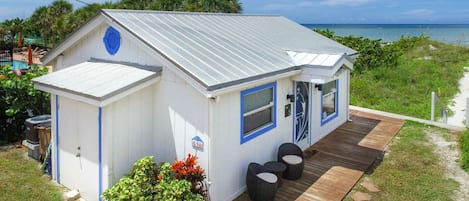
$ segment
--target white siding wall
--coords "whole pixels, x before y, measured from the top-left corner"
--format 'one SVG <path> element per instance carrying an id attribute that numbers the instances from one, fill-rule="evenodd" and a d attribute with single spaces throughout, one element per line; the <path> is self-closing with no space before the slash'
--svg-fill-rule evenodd
<path id="1" fill-rule="evenodd" d="M 189 84 L 178 77 L 169 70 L 164 67 L 161 81 L 156 86 L 154 101 L 155 106 L 154 109 L 154 135 L 156 160 L 163 161 L 173 162 L 175 158 L 181 159 L 186 157 L 188 153 L 197 154 L 202 167 L 208 172 L 208 157 L 209 147 L 208 124 L 208 101 L 210 101 Z M 191 139 L 198 135 L 204 142 L 205 146 L 203 152 L 198 152 L 192 148 Z"/>
<path id="2" fill-rule="evenodd" d="M 291 142 L 292 138 L 292 116 L 284 117 L 284 106 L 289 103 L 285 95 L 292 92 L 292 81 L 288 79 L 277 80 L 277 127 L 243 144 L 240 144 L 240 91 L 232 92 L 221 96 L 219 102 L 213 103 L 212 121 L 213 119 L 212 144 L 212 162 L 211 179 L 212 185 L 210 190 L 211 200 L 223 201 L 224 200 L 231 200 L 244 190 L 245 184 L 245 179 L 247 167 L 250 162 L 256 162 L 262 164 L 268 161 L 276 160 L 277 149 L 279 145 L 285 142 Z M 258 83 L 258 86 L 267 83 Z"/>
<path id="3" fill-rule="evenodd" d="M 103 154 L 103 161 L 106 171 L 103 173 L 104 177 L 109 179 L 108 183 L 103 181 L 103 185 L 104 189 L 114 184 L 123 176 L 128 173 L 136 160 L 148 155 L 154 155 L 153 132 L 153 106 L 158 103 L 153 101 L 154 93 L 154 85 L 152 85 L 104 107 L 103 110 L 103 134 L 104 142 L 103 150 L 105 150 Z"/>
<path id="4" fill-rule="evenodd" d="M 110 61 L 137 63 L 143 65 L 158 65 L 155 62 L 154 57 L 149 56 L 146 52 L 142 50 L 142 47 L 138 47 L 136 43 L 134 42 L 121 32 L 121 45 L 118 52 L 114 55 L 111 55 L 107 52 L 103 42 L 103 38 L 106 31 L 109 25 L 104 24 L 99 26 L 93 31 L 89 33 L 81 39 L 75 44 L 71 47 L 64 51 L 63 55 L 62 66 L 54 66 L 54 70 L 59 70 L 63 68 L 78 64 L 91 59 L 89 58 L 95 58 Z M 59 63 L 56 58 L 52 63 L 52 65 Z"/>
<path id="5" fill-rule="evenodd" d="M 311 139 L 312 145 L 341 125 L 348 119 L 348 102 L 349 96 L 348 87 L 349 81 L 347 80 L 349 76 L 349 70 L 343 70 L 341 74 L 338 76 L 339 84 L 338 88 L 339 92 L 338 99 L 339 101 L 338 105 L 338 109 L 339 113 L 337 117 L 323 125 L 321 125 L 321 92 L 319 91 L 313 85 L 312 99 L 311 126 L 312 128 Z"/>

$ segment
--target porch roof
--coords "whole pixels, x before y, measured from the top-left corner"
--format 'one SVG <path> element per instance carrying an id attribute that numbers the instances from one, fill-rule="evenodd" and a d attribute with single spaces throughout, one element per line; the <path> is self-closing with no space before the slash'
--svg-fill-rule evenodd
<path id="1" fill-rule="evenodd" d="M 137 66 L 133 66 L 125 64 L 98 62 L 84 62 L 65 69 L 61 70 L 33 79 L 34 87 L 37 89 L 59 95 L 63 95 L 76 100 L 81 100 L 90 104 L 102 106 L 114 101 L 112 98 L 123 97 L 133 89 L 142 88 L 157 81 L 157 79 L 161 74 L 161 67 Z"/>
<path id="2" fill-rule="evenodd" d="M 305 52 L 287 51 L 287 53 L 295 64 L 297 66 L 301 67 L 302 71 L 299 75 L 295 76 L 294 80 L 301 81 L 311 82 L 316 83 L 324 83 L 331 79 L 344 67 L 351 69 L 353 69 L 353 63 L 352 58 L 345 53 L 340 54 L 334 53 L 317 53 Z"/>

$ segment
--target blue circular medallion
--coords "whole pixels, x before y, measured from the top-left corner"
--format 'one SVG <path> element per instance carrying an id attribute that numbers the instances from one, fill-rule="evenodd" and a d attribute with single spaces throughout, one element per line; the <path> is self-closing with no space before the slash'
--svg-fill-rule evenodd
<path id="1" fill-rule="evenodd" d="M 106 30 L 103 40 L 104 44 L 108 53 L 112 55 L 116 54 L 118 51 L 120 47 L 120 33 L 115 29 L 111 26 Z"/>

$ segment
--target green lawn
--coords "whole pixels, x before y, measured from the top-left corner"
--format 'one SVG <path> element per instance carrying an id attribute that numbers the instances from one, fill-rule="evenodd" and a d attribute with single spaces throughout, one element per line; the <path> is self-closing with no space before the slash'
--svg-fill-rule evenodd
<path id="1" fill-rule="evenodd" d="M 445 178 L 444 173 L 445 169 L 440 165 L 438 156 L 432 152 L 433 148 L 424 135 L 425 131 L 441 133 L 447 137 L 452 134 L 447 130 L 431 127 L 412 122 L 406 122 L 405 124 L 394 140 L 390 147 L 390 152 L 371 174 L 363 176 L 376 185 L 382 191 L 377 193 L 370 193 L 374 200 L 393 200 L 397 201 L 406 200 L 440 200 L 438 201 L 450 200 L 454 192 L 458 187 L 458 183 L 453 180 Z M 362 186 L 356 185 L 352 191 L 356 191 L 367 192 Z M 349 194 L 345 200 L 352 200 Z"/>
<path id="2" fill-rule="evenodd" d="M 0 201 L 58 201 L 62 200 L 62 194 L 59 187 L 52 184 L 49 177 L 43 175 L 39 168 L 40 163 L 32 159 L 26 157 L 26 152 L 22 149 L 13 148 L 15 149 L 0 150 Z"/>

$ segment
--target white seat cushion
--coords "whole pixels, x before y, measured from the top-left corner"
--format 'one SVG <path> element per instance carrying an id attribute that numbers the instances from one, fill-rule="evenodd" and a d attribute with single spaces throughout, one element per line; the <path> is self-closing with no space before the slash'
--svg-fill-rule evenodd
<path id="1" fill-rule="evenodd" d="M 267 182 L 272 183 L 276 183 L 277 181 L 277 176 L 275 174 L 266 172 L 263 172 L 256 175 L 256 176 Z"/>
<path id="2" fill-rule="evenodd" d="M 282 160 L 286 162 L 288 164 L 292 165 L 296 165 L 301 163 L 303 159 L 299 156 L 295 155 L 286 155 L 282 157 Z"/>

